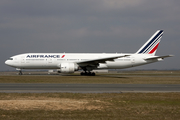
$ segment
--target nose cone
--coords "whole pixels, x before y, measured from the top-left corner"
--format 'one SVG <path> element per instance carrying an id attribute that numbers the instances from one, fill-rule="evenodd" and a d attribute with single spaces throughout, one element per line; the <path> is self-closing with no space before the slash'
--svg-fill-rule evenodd
<path id="1" fill-rule="evenodd" d="M 5 63 L 6 65 L 11 66 L 12 66 L 12 64 L 10 60 L 6 60 Z"/>
<path id="2" fill-rule="evenodd" d="M 7 61 L 6 59 L 5 64 L 8 65 L 8 60 Z"/>

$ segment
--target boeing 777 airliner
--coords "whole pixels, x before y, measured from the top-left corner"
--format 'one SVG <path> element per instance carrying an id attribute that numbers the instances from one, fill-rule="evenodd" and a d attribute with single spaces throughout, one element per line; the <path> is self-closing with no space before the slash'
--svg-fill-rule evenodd
<path id="1" fill-rule="evenodd" d="M 59 72 L 64 73 L 74 73 L 74 72 L 79 70 L 83 70 L 85 72 L 81 72 L 81 75 L 90 75 L 94 76 L 96 74 L 91 70 L 102 69 L 120 69 L 133 67 L 151 63 L 155 62 L 160 61 L 167 57 L 172 57 L 172 55 L 159 56 L 155 56 L 157 49 L 163 34 L 163 30 L 158 30 L 136 53 L 116 53 L 112 54 L 108 53 L 28 53 L 16 55 L 11 57 L 7 60 L 5 62 L 6 65 L 16 68 L 16 70 L 20 70 L 19 71 L 20 76 L 22 74 L 21 70 L 24 69 L 59 69 Z"/>

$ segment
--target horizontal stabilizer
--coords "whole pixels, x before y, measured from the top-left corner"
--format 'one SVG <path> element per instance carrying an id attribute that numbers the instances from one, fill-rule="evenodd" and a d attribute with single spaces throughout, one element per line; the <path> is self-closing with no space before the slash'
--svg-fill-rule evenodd
<path id="1" fill-rule="evenodd" d="M 173 57 L 175 55 L 167 55 L 165 56 L 154 56 L 143 59 L 146 60 L 150 60 L 159 59 L 159 58 L 163 59 L 167 57 Z"/>

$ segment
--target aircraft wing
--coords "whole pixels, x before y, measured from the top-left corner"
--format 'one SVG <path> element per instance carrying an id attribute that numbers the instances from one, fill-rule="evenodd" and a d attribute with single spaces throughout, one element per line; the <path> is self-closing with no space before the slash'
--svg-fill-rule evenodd
<path id="1" fill-rule="evenodd" d="M 131 55 L 121 55 L 123 56 L 118 56 L 108 57 L 96 59 L 89 60 L 77 62 L 78 65 L 83 66 L 96 66 L 100 64 L 98 63 L 105 63 L 107 61 L 115 61 L 113 60 L 119 58 L 129 56 Z"/>
<path id="2" fill-rule="evenodd" d="M 159 59 L 159 58 L 163 59 L 167 57 L 173 57 L 175 55 L 168 55 L 164 56 L 154 56 L 146 58 L 144 59 L 147 60 L 152 60 Z"/>

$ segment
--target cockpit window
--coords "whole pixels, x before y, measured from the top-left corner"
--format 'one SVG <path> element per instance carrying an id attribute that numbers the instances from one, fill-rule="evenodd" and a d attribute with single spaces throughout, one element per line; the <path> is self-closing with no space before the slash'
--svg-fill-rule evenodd
<path id="1" fill-rule="evenodd" d="M 13 60 L 13 58 L 9 58 L 8 60 Z"/>

